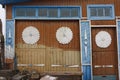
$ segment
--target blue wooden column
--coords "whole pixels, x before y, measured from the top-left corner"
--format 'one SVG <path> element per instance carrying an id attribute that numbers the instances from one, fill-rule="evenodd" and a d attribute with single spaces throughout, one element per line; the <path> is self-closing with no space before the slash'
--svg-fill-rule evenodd
<path id="1" fill-rule="evenodd" d="M 14 25 L 14 20 L 6 20 L 6 32 L 5 36 L 6 34 L 5 39 L 5 57 L 9 59 L 13 59 L 15 54 L 14 46 L 15 44 L 15 40 L 14 42 L 15 36 L 15 25 L 14 27 L 15 23 Z"/>
<path id="2" fill-rule="evenodd" d="M 82 53 L 81 57 L 82 61 L 81 59 L 82 63 L 82 69 L 83 75 L 82 80 L 91 80 L 92 71 L 91 68 L 92 67 L 91 60 L 91 55 L 92 57 L 91 50 L 91 32 L 90 21 L 86 20 L 82 20 L 84 21 L 80 21 L 81 28 L 80 26 L 81 37 L 80 40 L 81 38 L 81 55 Z"/>
<path id="3" fill-rule="evenodd" d="M 120 80 L 120 20 L 118 20 L 117 23 L 117 37 L 118 41 L 117 39 L 118 43 L 117 42 L 118 46 L 118 67 L 119 73 L 118 71 L 119 75 L 118 73 L 119 77 Z"/>

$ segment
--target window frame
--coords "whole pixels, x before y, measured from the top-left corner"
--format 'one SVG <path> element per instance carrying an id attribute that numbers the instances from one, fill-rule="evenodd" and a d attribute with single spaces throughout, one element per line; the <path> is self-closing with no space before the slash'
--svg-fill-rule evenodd
<path id="1" fill-rule="evenodd" d="M 13 6 L 12 11 L 12 18 L 15 19 L 49 19 L 47 20 L 52 19 L 78 19 L 82 18 L 82 13 L 81 6 Z M 36 9 L 36 13 L 35 11 L 36 15 L 32 17 L 33 16 L 16 16 L 16 9 L 18 8 L 24 8 L 22 9 L 29 8 L 35 8 Z M 69 10 L 72 11 L 70 10 L 74 8 L 77 9 L 78 9 L 78 16 L 72 17 L 73 16 L 65 17 L 61 17 L 60 15 L 61 11 L 59 10 L 63 8 L 71 9 Z M 48 13 L 49 9 L 53 9 L 51 8 L 56 9 L 57 9 L 57 15 L 59 16 L 55 17 L 49 17 Z M 40 17 L 38 14 L 39 12 L 37 11 L 41 8 L 42 9 L 43 8 L 47 8 L 47 16 Z M 70 12 L 70 14 L 71 14 L 71 13 Z"/>
<path id="2" fill-rule="evenodd" d="M 87 5 L 87 19 L 90 20 L 111 20 L 115 19 L 115 15 L 114 6 L 113 4 L 100 4 L 96 5 L 92 4 L 94 5 Z M 90 14 L 91 10 L 90 9 L 92 8 L 101 8 L 105 9 L 106 8 L 110 8 L 110 11 L 111 15 L 109 16 L 91 16 L 91 12 Z M 105 14 L 105 11 L 103 11 L 103 14 Z M 97 13 L 98 15 L 98 12 Z"/>

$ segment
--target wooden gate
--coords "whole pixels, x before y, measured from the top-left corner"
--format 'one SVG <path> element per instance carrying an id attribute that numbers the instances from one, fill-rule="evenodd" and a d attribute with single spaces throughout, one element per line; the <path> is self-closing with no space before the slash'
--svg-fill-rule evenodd
<path id="1" fill-rule="evenodd" d="M 29 70 L 35 69 L 40 72 L 60 72 L 81 72 L 81 67 L 80 69 L 81 64 L 80 53 L 80 46 L 79 25 L 79 21 L 59 21 L 61 20 L 55 21 L 49 21 L 29 20 L 18 20 L 17 22 L 16 20 L 15 37 L 15 41 L 16 45 L 15 48 L 16 53 L 18 62 L 18 67 L 21 71 L 24 67 L 25 68 Z M 29 26 L 33 26 L 35 27 L 39 30 L 40 34 L 40 38 L 39 41 L 35 44 L 27 44 L 23 41 L 22 37 L 22 33 L 25 28 Z M 73 34 L 73 37 L 70 43 L 66 44 L 61 44 L 57 41 L 56 36 L 56 32 L 59 27 L 68 27 L 72 30 Z"/>
<path id="2" fill-rule="evenodd" d="M 119 80 L 117 79 L 118 77 L 118 65 L 117 50 L 117 43 L 116 32 L 116 28 L 105 28 L 101 27 L 103 28 L 92 28 L 92 56 L 93 72 L 93 80 Z M 104 42 L 104 39 L 106 39 L 108 38 L 108 42 L 107 39 L 106 42 Z M 102 31 L 105 34 L 101 34 Z M 101 42 L 102 40 L 103 42 L 103 43 Z M 107 43 L 110 42 L 109 44 Z M 107 37 L 109 36 L 109 38 Z M 104 36 L 106 37 L 103 37 Z"/>

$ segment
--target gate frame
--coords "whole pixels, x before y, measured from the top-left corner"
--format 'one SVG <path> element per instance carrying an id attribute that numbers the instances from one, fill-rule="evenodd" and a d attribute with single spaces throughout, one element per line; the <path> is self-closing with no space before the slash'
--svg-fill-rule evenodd
<path id="1" fill-rule="evenodd" d="M 120 31 L 120 30 L 118 30 L 118 21 L 120 21 L 120 20 L 116 20 L 116 25 L 91 25 L 91 31 L 93 27 L 98 28 L 99 27 L 99 28 L 102 28 L 102 27 L 107 27 L 107 28 L 110 28 L 113 27 L 113 28 L 116 28 L 116 38 L 117 38 L 118 74 L 117 75 L 118 75 L 118 79 L 120 79 L 120 61 L 119 60 L 120 60 L 120 49 L 119 48 L 120 48 L 120 43 L 118 44 L 118 41 L 120 41 L 120 39 L 118 40 L 118 31 Z M 92 72 L 93 72 L 93 69 L 92 69 Z M 120 35 L 120 34 L 119 35 Z M 92 40 L 91 40 L 92 41 Z M 92 42 L 91 42 L 92 43 Z M 92 45 L 91 45 L 92 46 Z M 92 76 L 93 77 L 93 76 Z M 93 80 L 93 79 L 92 80 Z"/>

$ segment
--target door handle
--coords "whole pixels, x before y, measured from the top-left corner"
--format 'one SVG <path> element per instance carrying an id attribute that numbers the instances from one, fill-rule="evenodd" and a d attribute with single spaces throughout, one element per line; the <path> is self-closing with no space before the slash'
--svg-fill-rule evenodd
<path id="1" fill-rule="evenodd" d="M 106 68 L 112 68 L 114 66 L 112 65 L 104 65 L 101 67 Z"/>
<path id="2" fill-rule="evenodd" d="M 99 65 L 95 65 L 94 68 L 101 68 L 103 66 Z"/>
<path id="3" fill-rule="evenodd" d="M 112 68 L 114 66 L 112 65 L 95 65 L 94 68 Z"/>

